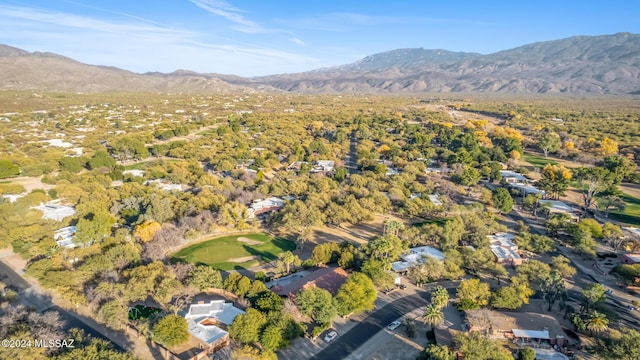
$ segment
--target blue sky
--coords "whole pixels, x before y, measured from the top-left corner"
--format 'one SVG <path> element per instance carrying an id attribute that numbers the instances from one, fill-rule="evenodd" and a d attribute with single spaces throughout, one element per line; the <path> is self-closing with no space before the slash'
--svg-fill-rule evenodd
<path id="1" fill-rule="evenodd" d="M 640 33 L 640 1 L 553 0 L 521 1 L 458 1 L 300 0 L 296 1 L 254 0 L 0 0 L 0 43 L 32 51 L 49 51 L 91 64 L 114 66 L 137 72 L 157 71 L 170 72 L 179 69 L 251 76 L 296 72 L 349 63 L 371 54 L 400 48 L 421 47 L 429 49 L 490 53 L 534 42 L 558 39 L 578 35 L 600 35 L 621 32 Z"/>

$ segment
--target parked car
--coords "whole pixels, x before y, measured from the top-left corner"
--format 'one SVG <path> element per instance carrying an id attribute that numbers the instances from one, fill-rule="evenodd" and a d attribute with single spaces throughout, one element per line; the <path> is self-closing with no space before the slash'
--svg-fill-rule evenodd
<path id="1" fill-rule="evenodd" d="M 387 329 L 391 331 L 395 330 L 397 328 L 401 325 L 401 322 L 399 320 L 395 320 L 397 321 L 394 321 L 387 326 Z"/>
<path id="2" fill-rule="evenodd" d="M 323 338 L 326 343 L 330 342 L 335 339 L 338 335 L 337 332 L 332 330 L 325 334 L 324 338 Z"/>

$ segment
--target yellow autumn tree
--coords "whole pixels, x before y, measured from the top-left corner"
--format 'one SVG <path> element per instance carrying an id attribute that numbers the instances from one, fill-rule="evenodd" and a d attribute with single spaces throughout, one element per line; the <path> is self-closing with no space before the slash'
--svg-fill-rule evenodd
<path id="1" fill-rule="evenodd" d="M 384 144 L 377 148 L 378 153 L 383 154 L 384 154 L 392 149 L 388 146 L 389 145 Z"/>
<path id="2" fill-rule="evenodd" d="M 492 141 L 491 140 L 488 136 L 487 132 L 483 130 L 476 130 L 475 133 L 479 143 L 483 146 L 489 148 L 493 147 Z"/>
<path id="3" fill-rule="evenodd" d="M 573 176 L 572 171 L 561 165 L 546 164 L 541 173 L 541 178 L 538 184 L 540 188 L 544 190 L 553 198 L 558 199 L 568 187 L 569 181 Z"/>
<path id="4" fill-rule="evenodd" d="M 566 141 L 562 144 L 562 148 L 565 150 L 570 151 L 575 150 L 575 143 L 572 141 Z"/>
<path id="5" fill-rule="evenodd" d="M 510 153 L 510 158 L 514 160 L 519 160 L 521 158 L 521 154 L 520 152 L 516 150 L 512 150 Z"/>
<path id="6" fill-rule="evenodd" d="M 322 129 L 324 125 L 322 121 L 312 121 L 310 125 L 310 129 L 315 132 L 316 132 Z"/>
<path id="7" fill-rule="evenodd" d="M 471 119 L 473 120 L 469 120 L 465 126 L 468 128 L 480 129 L 484 129 L 487 126 L 488 122 L 486 119 Z"/>
<path id="8" fill-rule="evenodd" d="M 502 136 L 512 138 L 517 140 L 522 141 L 524 138 L 520 131 L 516 129 L 509 127 L 504 127 L 496 126 L 494 129 L 494 136 Z"/>
<path id="9" fill-rule="evenodd" d="M 161 229 L 161 224 L 155 221 L 150 220 L 146 220 L 135 228 L 133 235 L 140 239 L 144 242 L 147 242 L 151 240 L 157 231 Z"/>
<path id="10" fill-rule="evenodd" d="M 618 153 L 618 143 L 615 141 L 606 137 L 600 142 L 600 146 L 596 149 L 596 153 L 600 156 L 608 156 L 613 155 Z"/>

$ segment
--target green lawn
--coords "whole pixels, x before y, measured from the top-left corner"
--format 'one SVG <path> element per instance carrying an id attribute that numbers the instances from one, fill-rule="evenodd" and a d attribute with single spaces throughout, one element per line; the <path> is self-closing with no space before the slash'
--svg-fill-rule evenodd
<path id="1" fill-rule="evenodd" d="M 294 250 L 296 246 L 294 242 L 283 238 L 274 238 L 262 233 L 253 233 L 228 236 L 208 240 L 185 248 L 173 255 L 173 259 L 191 262 L 197 264 L 206 264 L 220 270 L 245 269 L 258 265 L 262 262 L 268 262 L 274 260 L 282 252 Z M 260 244 L 249 244 L 245 242 L 238 241 L 238 238 L 245 238 L 260 242 Z M 255 258 L 243 262 L 231 261 L 230 260 L 254 256 Z"/>
<path id="2" fill-rule="evenodd" d="M 159 160 L 155 160 L 146 162 L 135 163 L 130 165 L 123 166 L 124 171 L 125 170 L 144 170 L 150 167 L 157 165 L 161 165 L 165 163 L 183 161 L 180 159 L 157 159 Z"/>
<path id="3" fill-rule="evenodd" d="M 450 219 L 448 218 L 433 218 L 431 219 L 427 219 L 423 221 L 419 221 L 411 224 L 411 226 L 420 227 L 421 227 L 428 224 L 435 224 L 440 226 L 444 226 L 444 224 Z"/>
<path id="4" fill-rule="evenodd" d="M 541 156 L 535 155 L 528 153 L 525 152 L 523 156 L 522 155 L 522 160 L 523 160 L 538 168 L 542 168 L 547 164 L 557 165 L 558 163 L 555 161 Z"/>
<path id="5" fill-rule="evenodd" d="M 623 193 L 620 197 L 625 201 L 626 205 L 625 209 L 622 213 L 618 212 L 610 212 L 609 218 L 632 225 L 640 226 L 640 199 Z"/>

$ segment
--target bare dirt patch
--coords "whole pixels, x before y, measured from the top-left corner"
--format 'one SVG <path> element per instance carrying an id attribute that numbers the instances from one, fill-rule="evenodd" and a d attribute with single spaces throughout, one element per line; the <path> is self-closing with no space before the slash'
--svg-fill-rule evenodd
<path id="1" fill-rule="evenodd" d="M 237 241 L 244 243 L 245 243 L 252 246 L 264 244 L 260 241 L 259 241 L 244 237 L 240 237 L 236 239 L 238 240 Z"/>
<path id="2" fill-rule="evenodd" d="M 254 260 L 258 260 L 260 258 L 257 256 L 244 256 L 246 257 L 235 258 L 229 259 L 228 262 L 235 263 L 243 263 Z"/>
<path id="3" fill-rule="evenodd" d="M 25 188 L 26 192 L 30 192 L 36 189 L 42 189 L 47 190 L 51 189 L 55 187 L 55 185 L 42 183 L 41 178 L 33 177 L 17 177 L 15 178 L 5 179 L 8 181 L 15 184 L 21 185 Z"/>
<path id="4" fill-rule="evenodd" d="M 367 244 L 371 238 L 377 237 L 382 235 L 384 230 L 384 220 L 393 220 L 401 222 L 406 226 L 409 224 L 404 220 L 391 215 L 383 215 L 377 214 L 373 221 L 363 223 L 355 225 L 347 224 L 342 224 L 338 226 L 325 226 L 314 228 L 314 238 L 312 242 L 317 244 L 327 242 L 341 242 L 345 240 L 355 243 L 361 244 Z"/>

